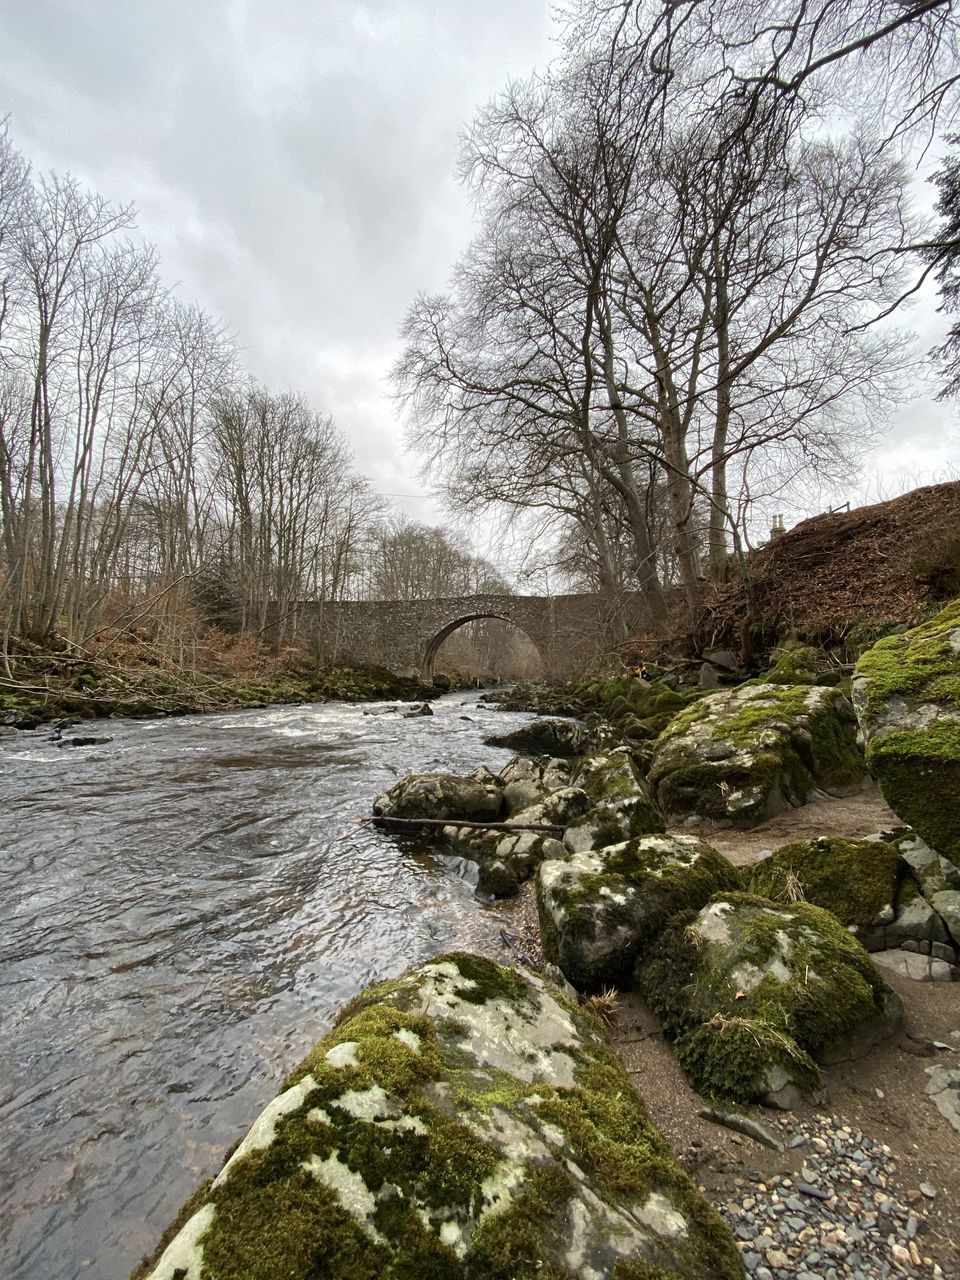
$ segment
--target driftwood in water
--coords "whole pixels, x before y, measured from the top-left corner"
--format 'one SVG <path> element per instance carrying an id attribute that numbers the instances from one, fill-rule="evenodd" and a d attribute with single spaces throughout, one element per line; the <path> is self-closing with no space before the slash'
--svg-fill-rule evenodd
<path id="1" fill-rule="evenodd" d="M 372 823 L 376 825 L 392 824 L 407 827 L 418 827 L 441 828 L 450 827 L 507 832 L 531 831 L 553 835 L 563 835 L 564 827 L 556 825 L 532 823 L 486 822 L 451 819 L 404 818 L 378 815 L 371 818 L 360 819 L 361 823 Z"/>

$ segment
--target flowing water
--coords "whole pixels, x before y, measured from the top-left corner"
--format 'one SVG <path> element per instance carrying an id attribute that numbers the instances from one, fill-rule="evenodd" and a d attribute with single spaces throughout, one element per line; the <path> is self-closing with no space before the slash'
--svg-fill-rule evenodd
<path id="1" fill-rule="evenodd" d="M 93 730 L 112 741 L 95 747 L 62 749 L 43 730 L 5 736 L 0 742 L 0 1271 L 5 1280 L 122 1280 L 158 1238 L 198 1182 L 212 1174 L 293 1065 L 329 1026 L 335 1009 L 364 986 L 445 950 L 463 947 L 507 959 L 499 934 L 512 908 L 478 903 L 465 864 L 411 848 L 352 820 L 369 812 L 372 797 L 409 770 L 467 772 L 482 761 L 499 768 L 510 753 L 481 745 L 483 736 L 507 718 L 459 694 L 434 703 L 435 716 L 411 719 L 384 712 L 383 704 L 299 706 L 160 721 L 114 721 Z"/>

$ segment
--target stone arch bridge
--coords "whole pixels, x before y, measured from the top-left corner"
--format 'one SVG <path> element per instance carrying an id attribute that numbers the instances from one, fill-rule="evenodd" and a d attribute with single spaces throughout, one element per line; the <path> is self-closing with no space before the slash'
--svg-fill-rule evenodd
<path id="1" fill-rule="evenodd" d="M 540 654 L 545 673 L 553 675 L 576 674 L 624 639 L 640 623 L 640 597 L 630 594 L 615 601 L 592 593 L 544 597 L 509 595 L 479 595 L 454 598 L 399 601 L 364 601 L 305 605 L 301 617 L 305 628 L 315 641 L 319 655 L 331 662 L 382 665 L 399 672 L 414 669 L 427 677 L 432 675 L 435 658 L 444 640 L 461 626 L 478 619 L 492 618 L 510 621 L 530 639 Z"/>

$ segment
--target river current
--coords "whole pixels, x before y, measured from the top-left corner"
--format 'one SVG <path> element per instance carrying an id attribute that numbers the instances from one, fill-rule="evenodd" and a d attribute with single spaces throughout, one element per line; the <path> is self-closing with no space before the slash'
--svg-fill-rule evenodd
<path id="1" fill-rule="evenodd" d="M 512 918 L 510 904 L 484 906 L 474 897 L 469 865 L 413 848 L 352 820 L 369 813 L 372 797 L 408 771 L 468 771 L 482 762 L 501 768 L 511 753 L 482 745 L 484 735 L 521 719 L 478 705 L 476 695 L 449 695 L 434 704 L 435 716 L 410 719 L 384 711 L 384 704 L 299 706 L 166 720 L 102 722 L 91 732 L 113 741 L 95 747 L 60 749 L 45 730 L 0 738 L 0 1275 L 7 1280 L 123 1280 L 157 1240 L 198 1182 L 216 1172 L 228 1147 L 244 1133 L 285 1075 L 329 1026 L 338 1007 L 370 981 L 393 975 L 444 950 L 465 947 L 507 960 L 499 932 Z"/>

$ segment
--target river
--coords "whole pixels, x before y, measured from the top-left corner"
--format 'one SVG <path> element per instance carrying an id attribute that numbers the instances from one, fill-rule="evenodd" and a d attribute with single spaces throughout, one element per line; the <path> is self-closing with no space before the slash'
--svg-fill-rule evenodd
<path id="1" fill-rule="evenodd" d="M 164 720 L 102 722 L 91 731 L 112 741 L 95 747 L 60 749 L 45 730 L 0 738 L 0 1274 L 7 1280 L 124 1280 L 200 1181 L 217 1171 L 227 1148 L 244 1132 L 288 1071 L 328 1027 L 337 1008 L 370 981 L 392 975 L 443 950 L 464 947 L 507 959 L 498 932 L 511 919 L 511 904 L 484 906 L 474 896 L 467 865 L 408 847 L 352 819 L 369 813 L 372 797 L 408 771 L 468 771 L 483 761 L 499 768 L 511 753 L 484 746 L 481 738 L 508 717 L 478 704 L 475 695 L 448 695 L 434 704 L 435 716 L 410 719 L 383 712 L 383 704 L 299 706 Z"/>

